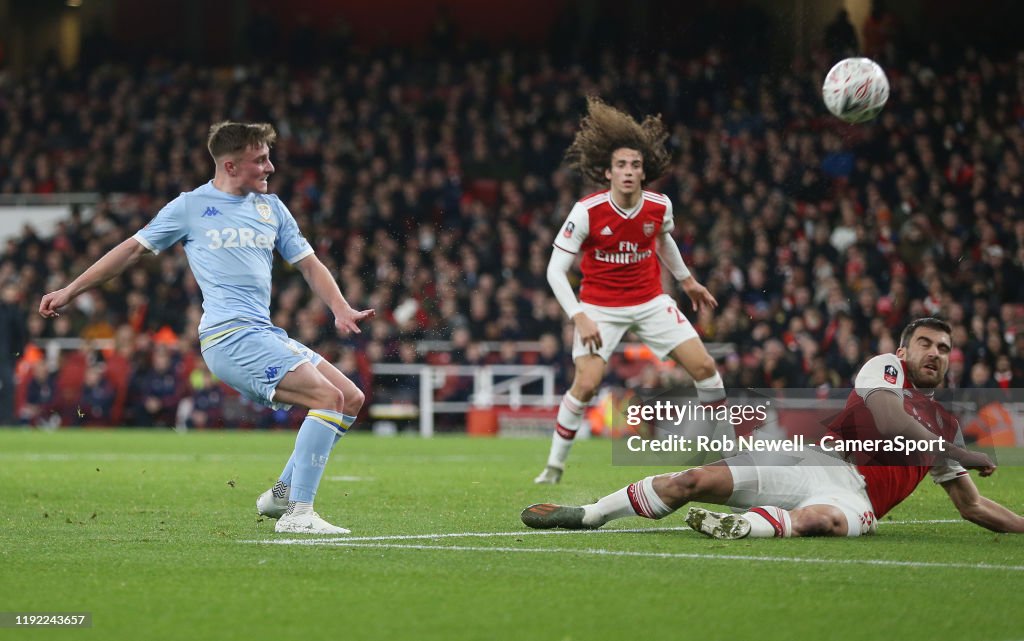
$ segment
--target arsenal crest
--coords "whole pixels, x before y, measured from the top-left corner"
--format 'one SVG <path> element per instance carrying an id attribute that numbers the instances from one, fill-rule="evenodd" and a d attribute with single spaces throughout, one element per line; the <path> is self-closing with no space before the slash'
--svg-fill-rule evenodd
<path id="1" fill-rule="evenodd" d="M 655 230 L 655 222 L 644 222 L 642 228 L 644 235 L 648 237 L 652 236 Z"/>
<path id="2" fill-rule="evenodd" d="M 263 203 L 256 204 L 256 208 L 262 220 L 269 222 L 272 217 L 272 211 L 271 207 L 267 204 Z"/>

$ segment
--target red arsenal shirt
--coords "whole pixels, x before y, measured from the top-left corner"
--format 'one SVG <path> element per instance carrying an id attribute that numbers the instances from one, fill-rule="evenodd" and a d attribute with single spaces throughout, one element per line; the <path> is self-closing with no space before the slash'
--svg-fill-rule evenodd
<path id="1" fill-rule="evenodd" d="M 663 194 L 643 190 L 639 204 L 631 211 L 623 210 L 613 202 L 610 192 L 606 190 L 586 197 L 575 204 L 554 243 L 556 248 L 575 254 L 582 254 L 580 265 L 583 278 L 580 289 L 580 300 L 585 303 L 607 307 L 622 307 L 642 304 L 661 294 L 660 266 L 655 251 L 657 234 L 671 231 L 674 225 L 671 200 Z"/>
<path id="2" fill-rule="evenodd" d="M 873 357 L 862 368 L 855 379 L 855 388 L 849 395 L 846 408 L 828 427 L 844 439 L 865 439 L 882 438 L 865 401 L 870 393 L 896 393 L 903 397 L 905 410 L 931 432 L 952 442 L 958 441 L 959 425 L 957 418 L 938 403 L 924 390 L 917 390 L 909 380 L 905 363 L 892 353 Z M 886 465 L 887 460 L 857 461 L 857 470 L 865 479 L 867 493 L 877 518 L 883 516 L 912 493 L 922 479 L 930 473 L 935 483 L 943 483 L 968 472 L 956 462 L 942 458 L 926 461 L 903 454 L 889 459 L 902 464 Z"/>

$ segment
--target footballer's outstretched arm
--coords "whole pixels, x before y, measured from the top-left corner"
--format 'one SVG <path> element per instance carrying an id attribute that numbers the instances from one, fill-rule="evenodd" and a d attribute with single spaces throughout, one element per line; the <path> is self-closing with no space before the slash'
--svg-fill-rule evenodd
<path id="1" fill-rule="evenodd" d="M 60 309 L 67 305 L 81 294 L 100 285 L 119 274 L 136 262 L 148 249 L 133 237 L 125 240 L 109 251 L 64 288 L 46 294 L 41 300 L 38 313 L 45 318 L 51 318 L 59 316 Z"/>
<path id="2" fill-rule="evenodd" d="M 679 283 L 692 302 L 694 311 L 698 311 L 700 307 L 705 305 L 712 309 L 717 308 L 718 302 L 711 293 L 692 276 L 684 261 L 677 245 L 669 233 L 660 233 L 656 240 L 656 253 L 660 261 Z"/>
<path id="3" fill-rule="evenodd" d="M 965 474 L 942 484 L 944 489 L 963 518 L 989 530 L 1006 533 L 1024 533 L 1024 518 L 998 503 L 981 495 L 970 476 Z"/>
<path id="4" fill-rule="evenodd" d="M 907 413 L 904 407 L 903 397 L 892 390 L 879 388 L 868 392 L 865 403 L 870 411 L 880 432 L 885 436 L 894 436 L 901 435 L 907 439 L 925 441 L 940 441 L 944 439 L 929 430 Z M 983 453 L 971 451 L 945 440 L 942 451 L 945 456 L 958 462 L 965 468 L 978 470 L 983 477 L 993 473 L 996 467 L 989 457 Z"/>
<path id="5" fill-rule="evenodd" d="M 303 276 L 313 291 L 331 310 L 335 317 L 336 328 L 340 333 L 345 334 L 352 332 L 357 334 L 361 332 L 357 324 L 361 320 L 375 317 L 375 309 L 356 311 L 343 296 L 337 283 L 327 268 L 313 253 L 295 262 L 295 266 Z"/>

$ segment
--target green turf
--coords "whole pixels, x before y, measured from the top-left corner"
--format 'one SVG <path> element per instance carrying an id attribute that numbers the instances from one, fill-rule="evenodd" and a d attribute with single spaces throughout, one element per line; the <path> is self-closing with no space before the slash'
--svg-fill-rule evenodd
<path id="1" fill-rule="evenodd" d="M 5 525 L 0 531 L 0 611 L 91 611 L 92 629 L 0 629 L 0 641 L 8 639 L 440 639 L 835 639 L 1010 640 L 1024 636 L 1024 537 L 994 534 L 965 523 L 901 523 L 897 521 L 956 518 L 945 494 L 928 481 L 870 537 L 853 540 L 765 540 L 715 542 L 689 532 L 529 534 L 517 519 L 522 507 L 538 501 L 585 503 L 659 469 L 611 466 L 608 441 L 578 442 L 562 485 L 537 487 L 530 483 L 546 457 L 546 440 L 376 438 L 354 433 L 342 441 L 328 465 L 317 508 L 329 520 L 351 528 L 357 537 L 472 532 L 518 532 L 522 535 L 368 541 L 345 547 L 254 544 L 245 541 L 278 539 L 271 521 L 257 522 L 253 506 L 256 496 L 273 482 L 292 446 L 293 434 L 66 431 L 52 433 L 0 430 L 0 495 Z M 993 478 L 977 480 L 984 494 L 1024 512 L 1024 469 L 1004 466 Z M 630 518 L 605 527 L 681 528 L 681 517 L 655 522 Z M 870 565 L 872 559 L 935 565 Z M 634 556 L 599 555 L 588 550 L 631 552 Z"/>

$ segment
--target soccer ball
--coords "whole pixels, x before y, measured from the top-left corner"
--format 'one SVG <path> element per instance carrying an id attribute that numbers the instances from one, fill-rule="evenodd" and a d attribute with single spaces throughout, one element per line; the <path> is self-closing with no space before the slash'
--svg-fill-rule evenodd
<path id="1" fill-rule="evenodd" d="M 861 123 L 875 118 L 887 102 L 889 95 L 889 85 L 886 75 L 880 66 L 869 58 L 846 58 L 835 64 L 825 78 L 822 89 L 823 99 L 827 108 L 832 114 L 849 123 Z"/>

